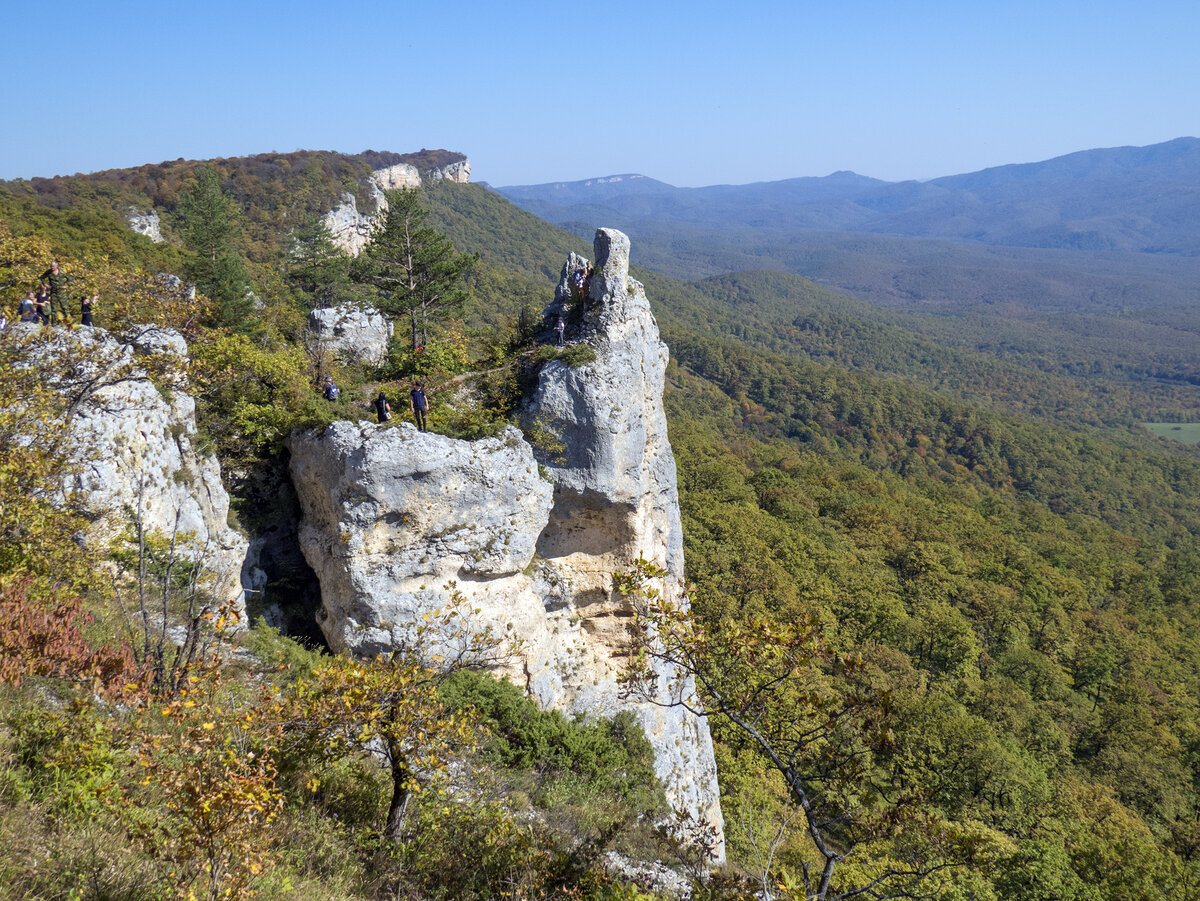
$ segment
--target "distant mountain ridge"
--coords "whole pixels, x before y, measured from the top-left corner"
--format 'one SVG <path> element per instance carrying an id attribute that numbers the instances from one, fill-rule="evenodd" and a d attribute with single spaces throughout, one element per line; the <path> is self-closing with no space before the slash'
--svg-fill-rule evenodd
<path id="1" fill-rule="evenodd" d="M 626 175 L 575 182 L 495 188 L 504 197 L 547 220 L 561 224 L 610 222 L 632 231 L 650 223 L 762 227 L 805 230 L 846 231 L 1027 247 L 1195 255 L 1200 244 L 1200 138 L 1183 137 L 1157 145 L 1081 151 L 1042 162 L 1008 165 L 926 181 L 886 182 L 849 172 L 752 184 L 678 188 L 645 176 Z"/>

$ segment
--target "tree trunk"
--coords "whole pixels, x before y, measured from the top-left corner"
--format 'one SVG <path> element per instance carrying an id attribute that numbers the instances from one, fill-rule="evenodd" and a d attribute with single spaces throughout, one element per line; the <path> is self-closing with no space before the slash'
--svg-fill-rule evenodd
<path id="1" fill-rule="evenodd" d="M 393 788 L 383 837 L 399 845 L 406 815 L 407 805 L 411 796 L 411 791 L 406 787 L 403 779 L 396 779 L 393 783 Z"/>
<path id="2" fill-rule="evenodd" d="M 393 786 L 384 834 L 385 838 L 396 844 L 400 843 L 408 803 L 412 793 L 409 787 L 413 775 L 402 761 L 397 748 L 388 748 L 391 759 L 391 771 Z"/>

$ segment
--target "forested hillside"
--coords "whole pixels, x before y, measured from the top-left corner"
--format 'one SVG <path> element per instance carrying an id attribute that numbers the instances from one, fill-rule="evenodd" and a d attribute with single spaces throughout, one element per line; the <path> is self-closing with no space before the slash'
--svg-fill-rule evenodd
<path id="1" fill-rule="evenodd" d="M 884 799 L 912 792 L 925 814 L 974 832 L 980 857 L 945 882 L 974 897 L 1190 897 L 1196 876 L 1190 869 L 1197 806 L 1196 699 L 1200 684 L 1200 637 L 1194 604 L 1200 511 L 1200 455 L 1125 430 L 1094 427 L 1134 419 L 1163 403 L 1194 416 L 1195 392 L 1095 373 L 1081 380 L 949 347 L 858 304 L 786 276 L 750 272 L 686 286 L 643 272 L 677 368 L 667 399 L 684 507 L 688 566 L 700 615 L 714 624 L 762 613 L 785 620 L 815 615 L 840 649 L 864 654 L 889 691 L 897 744 L 867 779 Z M 788 810 L 781 784 L 774 784 L 739 730 L 721 732 L 729 837 L 744 864 L 757 859 Z M 804 853 L 797 833 L 780 854 Z M 507 254 L 506 248 L 474 244 L 483 253 Z M 429 192 L 435 211 L 442 193 Z"/>
<path id="2" fill-rule="evenodd" d="M 1200 887 L 1200 616 L 1200 453 L 1142 431 L 1143 418 L 1190 419 L 1200 413 L 1183 326 L 1162 357 L 1107 354 L 1121 336 L 1095 327 L 1094 343 L 1057 341 L 1092 329 L 1063 311 L 1061 334 L 1004 336 L 989 317 L 950 320 L 873 307 L 787 273 L 738 272 L 687 283 L 639 269 L 672 357 L 666 401 L 678 471 L 693 610 L 715 645 L 739 630 L 770 638 L 800 624 L 812 630 L 811 684 L 795 695 L 765 687 L 766 719 L 791 720 L 821 739 L 797 754 L 840 861 L 832 891 L 945 899 L 1192 899 Z M 338 406 L 315 396 L 319 369 L 304 349 L 302 316 L 315 300 L 311 271 L 297 272 L 292 224 L 360 185 L 376 160 L 312 153 L 213 163 L 243 234 L 232 244 L 261 303 L 248 322 L 222 322 L 209 297 L 184 310 L 154 292 L 155 271 L 187 271 L 196 252 L 133 235 L 122 225 L 123 204 L 152 202 L 170 214 L 200 180 L 192 163 L 0 187 L 0 268 L 10 289 L 36 275 L 42 255 L 56 253 L 106 291 L 140 286 L 105 310 L 110 327 L 147 316 L 183 329 L 193 344 L 192 380 L 212 445 L 220 451 L 250 530 L 273 528 L 292 511 L 280 486 L 281 442 L 291 428 L 368 414 L 364 402 L 380 386 L 419 374 L 441 385 L 484 371 L 474 406 L 437 405 L 430 427 L 467 438 L 487 433 L 513 413 L 532 362 L 558 353 L 536 341 L 564 257 L 590 247 L 479 186 L 434 183 L 420 192 L 431 224 L 479 262 L 465 279 L 471 296 L 460 315 L 439 323 L 427 356 L 397 351 L 385 370 L 331 369 L 352 399 Z M 626 722 L 598 730 L 536 715 L 499 687 L 465 677 L 443 691 L 442 716 L 472 706 L 497 735 L 478 750 L 492 781 L 466 806 L 429 793 L 414 804 L 418 835 L 398 851 L 376 834 L 389 791 L 386 773 L 320 742 L 292 748 L 268 797 L 264 773 L 237 768 L 212 741 L 216 723 L 270 716 L 249 699 L 274 678 L 297 708 L 346 691 L 355 673 L 334 668 L 259 626 L 249 682 L 212 684 L 193 723 L 182 698 L 146 707 L 144 730 L 194 728 L 196 759 L 226 767 L 241 803 L 274 805 L 270 829 L 237 835 L 261 873 L 243 874 L 263 897 L 635 897 L 592 866 L 610 846 L 650 858 L 667 853 L 648 832 L 660 801 L 646 785 L 645 744 Z M 157 860 L 193 865 L 170 836 L 121 825 L 121 804 L 143 817 L 186 769 L 149 750 L 142 763 L 125 733 L 84 703 L 46 716 L 34 681 L 6 690 L 0 771 L 9 881 L 32 896 L 171 897 Z M 786 897 L 803 898 L 802 876 L 819 863 L 812 836 L 780 774 L 740 726 L 714 717 L 730 865 L 697 898 L 746 897 L 765 884 Z M 60 531 L 30 536 L 11 523 L 37 467 L 0 471 L 5 603 L 21 578 L 47 606 L 61 590 L 45 563 L 60 554 L 82 597 L 99 611 L 110 596 Z M 354 297 L 362 277 L 333 266 L 323 282 Z M 734 656 L 704 661 L 716 679 L 738 672 Z M 133 790 L 117 775 L 132 765 L 147 782 Z M 49 856 L 62 863 L 52 875 L 25 861 Z M 118 873 L 106 845 L 131 847 Z"/>

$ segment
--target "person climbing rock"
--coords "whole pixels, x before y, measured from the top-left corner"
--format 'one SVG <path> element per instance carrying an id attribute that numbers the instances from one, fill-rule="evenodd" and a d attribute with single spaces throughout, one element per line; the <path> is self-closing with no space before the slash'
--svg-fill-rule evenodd
<path id="1" fill-rule="evenodd" d="M 410 393 L 410 408 L 414 415 L 418 429 L 423 432 L 426 431 L 426 416 L 429 406 L 429 402 L 424 390 L 424 386 L 423 382 L 417 382 L 414 388 Z"/>
<path id="2" fill-rule="evenodd" d="M 51 262 L 51 267 L 40 276 L 40 280 L 49 287 L 49 314 L 58 313 L 61 323 L 70 326 L 72 319 L 69 309 L 68 287 L 73 277 L 62 271 L 57 260 Z"/>
<path id="3" fill-rule="evenodd" d="M 381 390 L 374 403 L 377 413 L 379 423 L 383 423 L 391 419 L 391 409 L 388 399 L 382 390 Z"/>

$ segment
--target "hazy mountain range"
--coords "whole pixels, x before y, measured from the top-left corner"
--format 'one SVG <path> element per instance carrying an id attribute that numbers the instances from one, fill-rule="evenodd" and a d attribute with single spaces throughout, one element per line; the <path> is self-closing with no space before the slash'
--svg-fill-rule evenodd
<path id="1" fill-rule="evenodd" d="M 508 199 L 552 222 L 563 223 L 617 216 L 619 223 L 662 223 L 857 232 L 1029 247 L 1194 255 L 1200 243 L 1200 138 L 1181 138 L 1159 145 L 1084 151 L 1042 162 L 998 167 L 926 181 L 886 182 L 844 171 L 821 178 L 802 178 L 742 185 L 678 188 L 644 176 L 625 175 L 574 182 L 497 188 Z"/>
<path id="2" fill-rule="evenodd" d="M 725 273 L 765 269 L 792 272 L 860 299 L 905 309 L 990 314 L 1003 305 L 1007 316 L 1029 321 L 1069 311 L 1160 316 L 1165 309 L 1174 327 L 1194 328 L 1200 298 L 1200 139 L 1181 138 L 1154 146 L 1083 151 L 1043 162 L 1005 166 L 923 182 L 889 183 L 848 172 L 747 185 L 680 188 L 638 175 L 495 189 L 512 202 L 585 238 L 599 225 L 619 227 L 633 236 L 635 261 L 675 278 L 694 279 Z"/>

